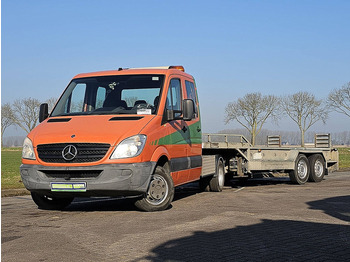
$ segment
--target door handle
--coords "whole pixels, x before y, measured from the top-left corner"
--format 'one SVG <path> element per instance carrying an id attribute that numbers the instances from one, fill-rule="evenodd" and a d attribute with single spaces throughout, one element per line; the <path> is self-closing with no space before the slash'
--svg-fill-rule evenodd
<path id="1" fill-rule="evenodd" d="M 197 127 L 197 132 L 200 132 L 201 130 L 201 129 L 198 125 Z"/>

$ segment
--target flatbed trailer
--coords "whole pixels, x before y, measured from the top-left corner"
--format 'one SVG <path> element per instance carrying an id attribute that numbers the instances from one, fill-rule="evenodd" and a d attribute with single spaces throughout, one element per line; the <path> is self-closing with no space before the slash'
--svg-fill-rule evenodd
<path id="1" fill-rule="evenodd" d="M 249 142 L 243 135 L 229 134 L 203 134 L 202 141 L 203 167 L 202 178 L 213 172 L 213 168 L 217 168 L 213 165 L 214 157 L 209 156 L 216 156 L 216 159 L 221 158 L 225 168 L 224 172 L 227 176 L 231 176 L 251 178 L 256 174 L 279 173 L 288 173 L 292 182 L 298 184 L 303 184 L 308 181 L 319 182 L 323 180 L 324 175 L 327 175 L 329 169 L 337 169 L 338 163 L 338 151 L 331 146 L 331 139 L 329 134 L 316 134 L 314 144 L 306 147 L 296 146 L 282 146 L 280 136 L 269 136 L 267 140 L 267 144 L 262 146 L 252 146 Z"/>

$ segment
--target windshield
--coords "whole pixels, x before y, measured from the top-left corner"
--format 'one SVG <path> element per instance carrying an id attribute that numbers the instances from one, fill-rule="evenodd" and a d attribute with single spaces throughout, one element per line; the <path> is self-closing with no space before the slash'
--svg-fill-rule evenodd
<path id="1" fill-rule="evenodd" d="M 61 97 L 51 114 L 51 116 L 85 115 L 108 114 L 156 114 L 164 78 L 164 75 L 123 75 L 119 76 L 108 76 L 74 79 L 69 85 Z"/>

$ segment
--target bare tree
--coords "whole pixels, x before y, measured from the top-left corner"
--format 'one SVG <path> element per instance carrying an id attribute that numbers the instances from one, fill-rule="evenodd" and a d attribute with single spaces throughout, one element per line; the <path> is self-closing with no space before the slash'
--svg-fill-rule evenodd
<path id="1" fill-rule="evenodd" d="M 301 134 L 301 145 L 304 146 L 305 144 L 305 132 L 313 125 L 317 122 L 321 120 L 324 124 L 328 116 L 328 112 L 323 104 L 322 100 L 317 100 L 314 95 L 307 92 L 299 92 L 292 95 L 285 96 L 282 100 L 282 106 L 285 112 L 298 126 L 300 130 Z"/>
<path id="2" fill-rule="evenodd" d="M 340 89 L 336 89 L 329 94 L 327 101 L 328 105 L 332 108 L 337 112 L 344 114 L 350 117 L 350 82 L 349 82 L 343 86 Z"/>
<path id="3" fill-rule="evenodd" d="M 13 114 L 12 109 L 10 103 L 5 103 L 5 104 L 1 106 L 1 142 L 3 146 L 3 136 L 6 129 L 8 127 L 14 124 L 13 119 Z"/>
<path id="4" fill-rule="evenodd" d="M 251 137 L 251 144 L 255 145 L 256 136 L 258 135 L 267 119 L 270 117 L 276 117 L 275 112 L 279 105 L 279 101 L 277 97 L 270 95 L 264 96 L 260 93 L 251 93 L 246 95 L 242 98 L 240 98 L 235 102 L 228 103 L 225 110 L 225 120 L 226 124 L 233 120 L 237 121 L 241 125 L 248 130 Z"/>
<path id="5" fill-rule="evenodd" d="M 54 97 L 49 98 L 47 101 L 46 99 L 46 103 L 48 104 L 48 112 L 51 112 L 55 105 L 58 99 Z"/>
<path id="6" fill-rule="evenodd" d="M 32 98 L 26 98 L 22 99 L 19 99 L 15 100 L 12 107 L 13 113 L 13 122 L 21 128 L 28 133 L 37 125 L 39 115 L 39 111 L 40 101 L 36 99 Z"/>

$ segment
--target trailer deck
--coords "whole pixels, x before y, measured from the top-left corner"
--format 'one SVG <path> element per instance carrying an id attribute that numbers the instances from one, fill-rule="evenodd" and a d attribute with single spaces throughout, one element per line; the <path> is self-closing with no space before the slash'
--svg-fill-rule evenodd
<path id="1" fill-rule="evenodd" d="M 243 135 L 231 134 L 203 134 L 202 146 L 203 150 L 203 155 L 213 155 L 218 154 L 222 156 L 225 160 L 228 172 L 232 172 L 236 175 L 241 176 L 251 175 L 255 173 L 272 172 L 283 172 L 290 173 L 298 168 L 298 159 L 301 154 L 310 160 L 305 162 L 310 162 L 312 156 L 318 155 L 322 157 L 324 163 L 320 160 L 326 170 L 331 169 L 337 169 L 338 163 L 338 151 L 331 146 L 331 142 L 330 135 L 316 135 L 314 144 L 305 147 L 281 145 L 281 140 L 280 136 L 268 136 L 266 145 L 252 146 L 249 142 Z M 311 171 L 314 167 L 310 165 Z"/>

